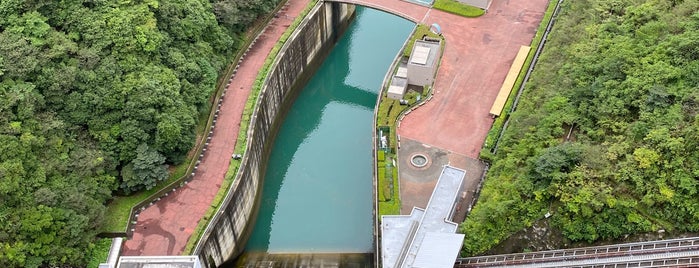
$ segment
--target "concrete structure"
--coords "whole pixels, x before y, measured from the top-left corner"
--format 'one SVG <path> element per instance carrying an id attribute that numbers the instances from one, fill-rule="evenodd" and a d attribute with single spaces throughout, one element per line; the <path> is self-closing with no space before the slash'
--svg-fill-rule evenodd
<path id="1" fill-rule="evenodd" d="M 490 5 L 492 2 L 492 0 L 456 0 L 458 1 L 465 4 L 477 7 L 483 9 L 487 11 L 489 9 Z"/>
<path id="2" fill-rule="evenodd" d="M 427 85 L 432 85 L 438 65 L 438 60 L 440 53 L 440 42 L 427 41 L 421 40 L 416 40 L 413 47 L 412 52 L 407 65 L 407 69 L 408 83 L 412 85 L 424 86 Z"/>
<path id="3" fill-rule="evenodd" d="M 382 268 L 405 268 L 412 267 L 449 268 L 453 266 L 463 242 L 464 234 L 455 234 L 458 224 L 451 221 L 462 188 L 465 171 L 449 166 L 444 167 L 426 209 L 414 208 L 410 215 L 399 215 L 383 216 L 381 224 L 381 254 Z"/>
<path id="4" fill-rule="evenodd" d="M 107 261 L 108 262 L 99 264 L 99 268 L 112 268 L 116 267 L 119 256 L 123 242 L 123 238 L 119 237 L 115 237 L 117 238 L 112 238 L 112 240 L 109 253 L 108 256 Z"/>
<path id="5" fill-rule="evenodd" d="M 388 89 L 387 94 L 388 98 L 399 100 L 402 99 L 406 91 L 408 83 L 408 80 L 405 78 L 394 76 Z"/>
<path id="6" fill-rule="evenodd" d="M 199 260 L 198 256 L 125 256 L 120 258 L 117 268 L 201 268 L 202 266 Z"/>
<path id="7" fill-rule="evenodd" d="M 406 91 L 408 83 L 407 78 L 407 67 L 400 66 L 393 77 L 390 85 L 387 92 L 387 95 L 389 98 L 398 100 L 402 99 Z"/>
<path id="8" fill-rule="evenodd" d="M 246 150 L 235 179 L 220 208 L 210 222 L 193 252 L 198 256 L 205 267 L 218 266 L 241 253 L 249 236 L 251 230 L 267 162 L 272 146 L 272 139 L 281 122 L 281 112 L 292 103 L 296 93 L 322 61 L 342 33 L 346 29 L 354 14 L 354 6 L 340 3 L 320 1 L 308 14 L 280 51 L 264 83 L 251 119 Z"/>

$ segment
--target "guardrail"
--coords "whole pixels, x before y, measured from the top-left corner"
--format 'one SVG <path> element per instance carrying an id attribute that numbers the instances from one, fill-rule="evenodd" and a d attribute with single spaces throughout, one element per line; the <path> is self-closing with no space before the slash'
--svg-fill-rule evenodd
<path id="1" fill-rule="evenodd" d="M 276 8 L 265 17 L 252 31 L 254 38 L 246 40 L 241 46 L 241 48 L 247 48 L 244 50 L 240 49 L 226 69 L 223 75 L 220 76 L 217 82 L 215 94 L 210 99 L 211 108 L 204 131 L 208 131 L 208 135 L 203 135 L 197 142 L 193 151 L 198 157 L 190 162 L 184 175 L 164 187 L 143 200 L 132 207 L 124 232 L 117 232 L 103 233 L 102 236 L 109 237 L 117 237 L 122 236 L 130 238 L 133 234 L 133 227 L 136 223 L 137 219 L 139 213 L 144 210 L 172 192 L 188 183 L 194 176 L 208 145 L 208 141 L 211 140 L 215 126 L 215 121 L 218 116 L 223 98 L 227 89 L 250 48 L 254 45 L 260 35 L 274 17 L 286 4 L 287 0 L 283 0 L 278 4 Z"/>
<path id="2" fill-rule="evenodd" d="M 655 241 L 641 242 L 590 247 L 523 253 L 507 254 L 465 258 L 457 259 L 456 263 L 463 267 L 468 267 L 471 265 L 478 265 L 479 267 L 512 264 L 528 264 L 548 262 L 578 260 L 590 258 L 608 258 L 624 256 L 656 254 L 662 254 L 675 252 L 692 251 L 699 251 L 699 237 L 684 238 Z"/>
<path id="3" fill-rule="evenodd" d="M 546 28 L 541 40 L 538 45 L 535 53 L 530 64 L 523 80 L 519 88 L 510 110 L 509 114 L 513 113 L 516 109 L 520 98 L 529 79 L 534 69 L 540 55 L 545 45 L 548 36 L 551 30 L 560 11 L 560 7 L 563 0 L 558 0 L 555 8 L 550 20 L 549 21 Z M 500 131 L 498 138 L 495 140 L 495 144 L 492 151 L 493 153 L 497 152 L 499 142 L 502 138 L 509 123 L 510 118 L 508 114 L 508 117 Z"/>

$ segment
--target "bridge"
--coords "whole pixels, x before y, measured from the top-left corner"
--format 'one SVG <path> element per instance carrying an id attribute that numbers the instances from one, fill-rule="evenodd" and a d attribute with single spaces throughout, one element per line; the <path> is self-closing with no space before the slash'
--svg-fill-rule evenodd
<path id="1" fill-rule="evenodd" d="M 699 237 L 684 238 L 623 244 L 545 251 L 524 253 L 485 256 L 457 259 L 454 268 L 483 267 L 565 267 L 613 267 L 617 268 L 622 267 L 699 267 Z"/>
<path id="2" fill-rule="evenodd" d="M 335 2 L 363 6 L 382 11 L 402 17 L 415 23 L 424 23 L 431 8 L 404 1 L 394 0 L 323 0 L 326 2 Z"/>

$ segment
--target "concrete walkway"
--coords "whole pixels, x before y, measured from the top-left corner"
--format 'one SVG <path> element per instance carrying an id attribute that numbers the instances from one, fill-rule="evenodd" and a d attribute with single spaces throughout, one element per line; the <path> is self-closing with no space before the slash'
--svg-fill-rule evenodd
<path id="1" fill-rule="evenodd" d="M 273 19 L 255 44 L 251 47 L 227 91 L 221 107 L 212 139 L 204 157 L 193 180 L 140 213 L 132 239 L 127 240 L 123 248 L 122 255 L 131 256 L 175 255 L 181 254 L 194 229 L 204 214 L 208 210 L 215 195 L 219 189 L 229 165 L 239 130 L 242 113 L 254 81 L 259 71 L 272 48 L 292 21 L 308 4 L 310 0 L 288 0 L 288 4 L 280 12 L 278 17 Z"/>

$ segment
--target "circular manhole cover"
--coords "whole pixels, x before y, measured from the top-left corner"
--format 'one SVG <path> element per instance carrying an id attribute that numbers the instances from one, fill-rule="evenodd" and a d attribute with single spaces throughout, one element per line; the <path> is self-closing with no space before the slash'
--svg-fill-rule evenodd
<path id="1" fill-rule="evenodd" d="M 410 161 L 412 165 L 419 168 L 424 167 L 428 164 L 428 159 L 425 155 L 419 154 L 417 154 L 412 156 Z"/>

